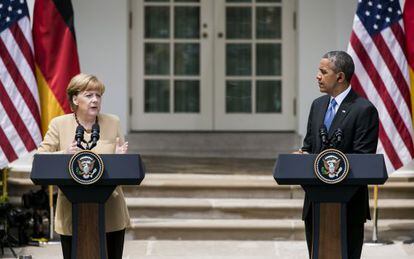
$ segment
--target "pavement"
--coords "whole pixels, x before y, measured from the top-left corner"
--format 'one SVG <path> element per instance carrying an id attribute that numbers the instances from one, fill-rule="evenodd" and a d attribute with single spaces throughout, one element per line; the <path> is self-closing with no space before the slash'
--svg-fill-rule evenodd
<path id="1" fill-rule="evenodd" d="M 306 244 L 304 241 L 223 241 L 219 240 L 213 241 L 185 241 L 148 240 L 144 241 L 126 241 L 124 251 L 123 259 L 301 259 L 308 258 Z M 414 258 L 414 245 L 403 244 L 402 242 L 398 242 L 391 245 L 373 245 L 364 244 L 362 259 L 405 259 Z M 14 248 L 18 255 L 31 255 L 33 259 L 62 259 L 60 243 L 55 243 L 36 247 L 30 247 Z M 6 249 L 5 254 L 2 258 L 12 258 L 10 251 Z"/>
<path id="2" fill-rule="evenodd" d="M 274 164 L 274 159 L 281 153 L 289 153 L 299 147 L 301 142 L 300 138 L 294 133 L 192 133 L 185 132 L 181 133 L 134 133 L 127 136 L 130 146 L 130 153 L 141 153 L 151 172 L 170 174 L 178 172 L 184 174 L 205 173 L 207 178 L 212 173 L 226 174 L 242 174 L 244 178 L 252 174 L 253 169 L 257 170 L 259 174 L 269 174 Z M 307 249 L 305 241 L 269 241 L 227 240 L 129 240 L 125 243 L 123 259 L 281 259 L 303 259 L 308 257 Z M 404 244 L 400 241 L 391 245 L 371 246 L 365 243 L 361 259 L 414 259 L 414 245 Z M 31 255 L 33 259 L 62 259 L 60 243 L 52 243 L 38 247 L 28 246 L 29 247 L 14 248 L 18 255 Z M 5 248 L 5 255 L 2 256 L 0 250 L 0 258 L 13 258 L 9 249 Z M 168 166 L 161 167 L 158 162 L 160 158 L 166 159 Z M 30 163 L 25 162 L 25 165 L 30 172 Z M 413 165 L 408 173 L 413 174 Z M 272 180 L 268 184 L 275 184 Z"/>

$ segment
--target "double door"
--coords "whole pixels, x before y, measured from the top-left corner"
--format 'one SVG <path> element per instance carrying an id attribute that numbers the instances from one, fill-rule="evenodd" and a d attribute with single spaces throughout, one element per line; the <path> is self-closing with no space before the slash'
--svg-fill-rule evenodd
<path id="1" fill-rule="evenodd" d="M 132 130 L 290 130 L 295 128 L 294 101 L 295 40 L 294 35 L 294 0 L 135 0 L 131 0 L 133 23 L 131 31 L 131 91 L 132 101 L 131 126 Z"/>

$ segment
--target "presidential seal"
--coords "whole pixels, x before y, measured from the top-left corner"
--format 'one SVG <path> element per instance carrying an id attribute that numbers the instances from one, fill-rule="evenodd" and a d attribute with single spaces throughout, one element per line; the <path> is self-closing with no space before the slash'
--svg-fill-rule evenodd
<path id="1" fill-rule="evenodd" d="M 345 154 L 340 151 L 336 149 L 326 149 L 319 154 L 316 159 L 314 163 L 314 172 L 317 177 L 322 181 L 329 184 L 334 184 L 339 183 L 345 179 L 349 171 L 349 162 Z"/>
<path id="2" fill-rule="evenodd" d="M 69 171 L 72 178 L 77 182 L 83 185 L 89 185 L 94 183 L 100 179 L 103 173 L 104 169 L 103 161 L 100 156 L 93 152 L 88 150 L 83 150 L 73 155 L 69 163 Z"/>

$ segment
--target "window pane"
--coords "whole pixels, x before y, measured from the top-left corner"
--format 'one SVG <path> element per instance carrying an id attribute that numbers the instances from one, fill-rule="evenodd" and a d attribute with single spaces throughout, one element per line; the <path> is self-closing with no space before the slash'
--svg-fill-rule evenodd
<path id="1" fill-rule="evenodd" d="M 145 0 L 145 2 L 169 2 L 169 0 Z"/>
<path id="2" fill-rule="evenodd" d="M 162 112 L 166 113 L 169 112 L 170 100 L 169 95 L 170 97 L 169 90 L 169 80 L 145 80 L 145 92 L 144 90 L 145 98 L 145 112 Z"/>
<path id="3" fill-rule="evenodd" d="M 252 35 L 252 29 L 251 8 L 249 7 L 226 7 L 226 39 L 251 39 Z"/>
<path id="4" fill-rule="evenodd" d="M 169 67 L 170 54 L 169 53 L 169 43 L 145 43 L 145 75 L 166 75 L 170 74 Z"/>
<path id="5" fill-rule="evenodd" d="M 281 81 L 260 80 L 256 82 L 256 113 L 281 113 L 281 104 L 282 100 L 281 91 Z"/>
<path id="6" fill-rule="evenodd" d="M 193 44 L 177 43 L 175 45 L 175 52 L 174 71 L 175 75 L 199 75 L 199 44 L 197 43 Z"/>
<path id="7" fill-rule="evenodd" d="M 256 24 L 256 37 L 259 39 L 281 39 L 281 7 L 257 7 Z"/>
<path id="8" fill-rule="evenodd" d="M 226 75 L 230 76 L 233 75 L 252 75 L 251 66 L 251 44 L 226 44 Z"/>
<path id="9" fill-rule="evenodd" d="M 175 33 L 174 31 L 175 38 L 199 38 L 199 32 L 200 24 L 199 26 L 200 8 L 198 7 L 175 7 L 175 25 L 174 23 Z"/>
<path id="10" fill-rule="evenodd" d="M 226 113 L 251 113 L 251 81 L 226 81 Z"/>
<path id="11" fill-rule="evenodd" d="M 187 3 L 195 2 L 199 2 L 199 0 L 175 0 L 175 2 L 189 2 Z"/>
<path id="12" fill-rule="evenodd" d="M 256 44 L 256 53 L 257 57 L 256 64 L 256 75 L 281 75 L 281 44 Z"/>
<path id="13" fill-rule="evenodd" d="M 199 113 L 200 109 L 200 105 L 199 96 L 200 96 L 199 89 L 199 81 L 193 80 L 183 80 L 179 81 L 175 81 L 174 94 L 174 111 L 176 112 Z"/>
<path id="14" fill-rule="evenodd" d="M 169 7 L 162 7 L 146 6 L 145 9 L 145 38 L 169 38 Z"/>

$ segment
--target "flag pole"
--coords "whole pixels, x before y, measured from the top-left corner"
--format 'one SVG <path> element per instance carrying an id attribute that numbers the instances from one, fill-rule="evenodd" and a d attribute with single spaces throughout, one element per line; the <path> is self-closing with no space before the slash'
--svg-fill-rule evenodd
<path id="1" fill-rule="evenodd" d="M 374 185 L 374 199 L 373 218 L 373 225 L 372 240 L 367 241 L 366 244 L 369 245 L 387 245 L 392 244 L 395 242 L 388 240 L 378 240 L 378 200 L 379 194 L 378 196 L 379 190 L 379 189 L 378 185 Z"/>
<path id="2" fill-rule="evenodd" d="M 48 186 L 49 194 L 49 199 L 50 217 L 50 226 L 49 230 L 50 234 L 49 236 L 50 240 L 53 240 L 54 234 L 54 213 L 53 196 L 53 186 L 51 185 Z"/>
<path id="3" fill-rule="evenodd" d="M 0 197 L 0 202 L 6 202 L 8 198 L 7 184 L 8 172 L 8 167 L 1 169 L 2 177 L 2 193 Z"/>
<path id="4" fill-rule="evenodd" d="M 378 185 L 375 185 L 374 188 L 374 214 L 373 216 L 374 224 L 372 236 L 372 241 L 375 243 L 379 242 L 378 241 Z"/>

